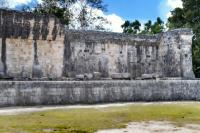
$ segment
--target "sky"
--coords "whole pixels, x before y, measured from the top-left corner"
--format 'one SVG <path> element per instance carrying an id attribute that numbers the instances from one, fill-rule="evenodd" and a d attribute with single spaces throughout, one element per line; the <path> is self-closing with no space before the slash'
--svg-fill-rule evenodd
<path id="1" fill-rule="evenodd" d="M 149 20 L 155 21 L 157 17 L 161 17 L 164 22 L 166 22 L 168 17 L 170 17 L 171 13 L 172 10 L 177 7 L 182 7 L 182 1 L 180 0 L 104 0 L 105 4 L 109 5 L 108 6 L 108 10 L 105 14 L 112 18 L 114 22 L 118 22 L 112 25 L 117 29 L 113 29 L 113 31 L 118 32 L 122 32 L 122 30 L 120 26 L 118 26 L 126 20 L 128 20 L 133 21 L 137 19 L 138 20 L 142 23 L 144 24 L 145 23 Z"/>
<path id="2" fill-rule="evenodd" d="M 109 22 L 110 20 L 110 25 L 111 31 L 116 32 L 122 32 L 122 30 L 121 25 L 125 22 L 123 21 L 127 20 L 133 21 L 137 19 L 142 23 L 148 22 L 146 21 L 150 20 L 155 21 L 157 17 L 161 17 L 166 23 L 168 17 L 170 16 L 170 11 L 177 7 L 182 7 L 182 3 L 181 0 L 103 0 L 105 5 L 107 5 L 107 12 L 103 12 L 99 11 L 97 12 L 102 15 L 108 19 Z M 38 1 L 40 2 L 41 0 L 8 0 L 11 8 L 16 8 L 18 7 L 22 4 L 31 4 L 33 5 Z"/>

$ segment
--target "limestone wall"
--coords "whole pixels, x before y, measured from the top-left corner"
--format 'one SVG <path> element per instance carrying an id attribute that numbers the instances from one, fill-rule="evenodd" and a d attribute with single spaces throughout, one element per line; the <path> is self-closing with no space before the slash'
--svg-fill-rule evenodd
<path id="1" fill-rule="evenodd" d="M 66 49 L 70 49 L 70 50 L 66 50 L 66 54 L 69 51 L 71 52 L 65 56 L 65 67 L 67 76 L 74 76 L 80 74 L 98 72 L 100 73 L 102 77 L 106 78 L 119 77 L 123 77 L 123 73 L 125 77 L 129 77 L 133 78 L 140 77 L 144 74 L 148 74 L 157 73 L 158 70 L 156 70 L 158 64 L 157 60 L 158 52 L 159 45 L 157 36 L 130 36 L 121 34 L 93 32 L 84 32 L 68 31 L 66 34 L 67 38 L 65 44 Z"/>
<path id="2" fill-rule="evenodd" d="M 154 80 L 144 81 L 130 81 L 123 80 L 119 81 L 54 81 L 56 82 L 48 81 L 43 82 L 37 81 L 0 81 L 0 107 L 11 106 L 46 105 L 55 105 L 84 104 L 108 103 L 117 102 L 122 102 L 145 101 L 176 101 L 191 100 L 200 101 L 200 81 L 196 80 L 175 80 L 177 81 L 169 80 L 164 80 L 158 81 Z"/>
<path id="3" fill-rule="evenodd" d="M 149 36 L 141 35 L 130 35 L 113 33 L 85 31 L 67 31 L 65 41 L 65 50 L 64 63 L 64 75 L 68 77 L 74 77 L 79 74 L 86 75 L 98 72 L 103 78 L 107 78 L 124 79 L 122 78 L 139 79 L 146 75 L 153 75 L 159 77 L 176 77 L 193 78 L 194 76 L 192 69 L 192 54 L 191 56 L 192 37 L 193 35 L 191 31 L 187 29 L 182 29 L 178 30 L 170 31 L 156 35 Z"/>
<path id="4" fill-rule="evenodd" d="M 0 54 L 1 58 L 0 63 L 0 78 L 19 79 L 38 79 L 42 78 L 51 79 L 77 79 L 81 80 L 86 79 L 91 80 L 96 79 L 132 79 L 174 77 L 180 77 L 190 79 L 195 77 L 192 70 L 192 57 L 191 53 L 192 37 L 192 32 L 188 29 L 183 29 L 170 31 L 156 35 L 149 36 L 145 35 L 129 35 L 117 33 L 86 31 L 79 31 L 65 30 L 63 25 L 53 16 L 19 12 L 13 11 L 0 10 Z"/>
<path id="5" fill-rule="evenodd" d="M 5 78 L 36 78 L 45 77 L 54 78 L 61 77 L 62 75 L 64 48 L 64 37 L 63 26 L 60 24 L 58 19 L 53 16 L 46 15 L 42 15 L 12 11 L 0 10 L 0 34 L 1 42 L 0 40 L 1 52 L 1 61 L 0 66 L 1 70 L 1 77 Z"/>

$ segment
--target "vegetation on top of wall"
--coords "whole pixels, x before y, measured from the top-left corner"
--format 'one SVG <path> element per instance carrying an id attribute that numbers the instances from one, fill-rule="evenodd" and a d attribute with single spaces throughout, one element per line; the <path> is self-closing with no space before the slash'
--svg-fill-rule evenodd
<path id="1" fill-rule="evenodd" d="M 30 5 L 35 7 L 31 7 L 28 5 L 23 5 L 18 9 L 26 12 L 30 12 L 46 14 L 50 14 L 54 15 L 60 19 L 61 23 L 65 24 L 68 28 L 72 27 L 74 29 L 89 30 L 87 29 L 94 30 L 105 30 L 103 25 L 109 23 L 107 19 L 103 16 L 97 14 L 96 11 L 100 11 L 105 12 L 107 9 L 105 4 L 104 6 L 103 0 L 41 0 L 41 2 L 40 3 L 36 3 L 36 6 L 32 5 Z M 9 7 L 8 0 L 0 0 L 0 8 L 7 8 Z M 74 8 L 78 7 L 78 9 Z"/>
<path id="2" fill-rule="evenodd" d="M 132 22 L 128 21 L 129 20 L 125 21 L 125 22 L 121 27 L 123 28 L 123 32 L 125 33 L 136 34 L 155 34 L 160 33 L 164 31 L 164 23 L 159 16 L 156 21 L 157 22 L 152 23 L 152 21 L 150 20 L 146 23 L 144 24 L 144 28 L 145 29 L 141 30 L 141 23 L 137 20 L 136 20 Z"/>
<path id="3" fill-rule="evenodd" d="M 58 17 L 61 21 L 63 23 L 68 26 L 71 25 L 75 28 L 78 24 L 80 28 L 80 29 L 85 30 L 89 28 L 97 30 L 102 30 L 104 29 L 101 23 L 107 23 L 107 20 L 103 17 L 96 14 L 94 15 L 95 10 L 98 9 L 96 10 L 106 11 L 106 5 L 104 5 L 102 0 L 81 0 L 83 1 L 77 0 L 64 0 L 66 1 L 60 0 L 42 0 L 42 2 L 35 7 L 32 11 L 35 12 L 41 13 L 52 14 Z M 73 11 L 75 7 L 72 6 L 78 3 L 79 9 L 75 9 L 75 11 Z M 98 21 L 100 23 L 97 25 L 94 24 L 96 23 L 93 23 Z"/>
<path id="4" fill-rule="evenodd" d="M 182 0 L 183 2 L 183 8 L 177 8 L 172 11 L 172 16 L 168 19 L 168 23 L 167 24 L 169 28 L 169 29 L 182 28 L 186 27 L 189 28 L 193 29 L 194 34 L 193 41 L 193 69 L 195 73 L 196 77 L 200 77 L 200 0 Z"/>
<path id="5" fill-rule="evenodd" d="M 172 15 L 168 20 L 167 25 L 166 23 L 167 29 L 165 29 L 164 23 L 159 16 L 154 24 L 150 19 L 146 24 L 145 22 L 144 27 L 145 28 L 141 29 L 141 24 L 138 20 L 132 21 L 134 22 L 127 21 L 122 25 L 123 31 L 124 33 L 139 34 L 156 34 L 168 29 L 185 28 L 192 28 L 194 32 L 193 43 L 193 69 L 196 76 L 196 77 L 200 77 L 200 0 L 182 0 L 183 4 L 183 8 L 177 8 L 172 11 Z M 35 12 L 52 14 L 58 17 L 64 24 L 68 25 L 72 23 L 75 23 L 71 25 L 77 25 L 76 21 L 78 22 L 81 28 L 79 29 L 89 29 L 87 28 L 93 26 L 92 30 L 93 29 L 98 30 L 104 30 L 103 25 L 104 23 L 108 23 L 106 19 L 102 17 L 97 15 L 91 14 L 91 10 L 96 9 L 103 11 L 106 11 L 106 7 L 103 3 L 103 0 L 82 0 L 80 6 L 80 11 L 76 17 L 74 22 L 72 22 L 73 17 L 74 19 L 74 14 L 71 13 L 70 8 L 73 4 L 78 3 L 76 2 L 80 0 L 41 0 L 43 1 L 34 8 L 24 8 L 24 11 L 28 11 Z M 8 7 L 8 3 L 7 0 L 0 0 L 0 8 L 4 8 Z M 96 25 L 93 23 L 99 20 L 99 23 Z M 87 8 L 90 7 L 92 8 Z"/>
<path id="6" fill-rule="evenodd" d="M 141 32 L 140 27 L 141 25 L 139 21 L 137 20 L 131 23 L 132 22 L 126 21 L 122 26 L 123 30 L 124 28 L 124 33 L 139 34 L 156 34 L 168 29 L 171 30 L 171 29 L 184 28 L 189 28 L 193 29 L 194 34 L 193 41 L 193 51 L 192 49 L 193 57 L 193 70 L 197 78 L 198 77 L 199 79 L 200 75 L 200 0 L 182 0 L 183 4 L 183 8 L 176 8 L 172 11 L 171 12 L 172 16 L 168 18 L 168 21 L 165 29 L 163 21 L 159 18 L 157 20 L 154 24 L 151 23 L 153 22 L 149 20 L 145 25 L 144 23 L 144 28 Z"/>

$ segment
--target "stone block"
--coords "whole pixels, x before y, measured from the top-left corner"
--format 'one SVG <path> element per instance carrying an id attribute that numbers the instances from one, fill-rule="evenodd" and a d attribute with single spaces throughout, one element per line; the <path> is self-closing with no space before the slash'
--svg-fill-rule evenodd
<path id="1" fill-rule="evenodd" d="M 39 64 L 35 64 L 33 65 L 32 76 L 34 78 L 42 78 L 43 74 L 41 66 Z"/>
<path id="2" fill-rule="evenodd" d="M 45 81 L 31 81 L 27 82 L 17 81 L 0 81 L 0 107 L 16 106 L 49 105 L 60 105 L 83 104 L 97 104 L 102 103 L 125 102 L 158 101 L 176 101 L 189 100 L 200 101 L 200 92 L 199 88 L 200 80 L 176 80 L 178 81 L 170 80 L 157 80 L 159 81 L 147 80 L 134 81 L 118 80 L 116 81 L 112 80 L 109 81 L 61 81 L 51 81 L 53 82 Z"/>
<path id="3" fill-rule="evenodd" d="M 113 73 L 112 75 L 111 73 L 111 78 L 114 79 L 130 79 L 130 77 L 131 77 L 129 73 Z"/>
<path id="4" fill-rule="evenodd" d="M 99 72 L 93 72 L 93 77 L 96 81 L 97 80 L 101 79 L 101 73 Z"/>
<path id="5" fill-rule="evenodd" d="M 78 74 L 80 75 L 76 75 L 76 79 L 79 80 L 84 80 L 85 78 L 86 77 L 82 74 Z"/>
<path id="6" fill-rule="evenodd" d="M 122 73 L 123 80 L 124 79 L 130 79 L 131 77 L 130 73 Z"/>
<path id="7" fill-rule="evenodd" d="M 85 73 L 84 76 L 87 80 L 92 80 L 93 78 L 93 74 L 91 73 Z"/>
<path id="8" fill-rule="evenodd" d="M 159 76 L 156 74 L 142 74 L 141 79 L 145 80 L 146 79 L 157 79 Z"/>
<path id="9" fill-rule="evenodd" d="M 1 60 L 0 62 L 0 78 L 3 78 L 5 76 L 4 71 L 4 66 Z"/>

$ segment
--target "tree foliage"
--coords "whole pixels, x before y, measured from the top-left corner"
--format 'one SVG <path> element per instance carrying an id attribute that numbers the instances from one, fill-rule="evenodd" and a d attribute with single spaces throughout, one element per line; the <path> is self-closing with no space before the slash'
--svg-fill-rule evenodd
<path id="1" fill-rule="evenodd" d="M 151 26 L 151 33 L 154 34 L 160 33 L 163 32 L 164 28 L 164 22 L 160 19 L 162 18 L 158 17 L 156 22 Z"/>
<path id="2" fill-rule="evenodd" d="M 140 34 L 156 34 L 162 32 L 164 29 L 164 23 L 159 16 L 156 21 L 157 22 L 152 23 L 152 21 L 150 20 L 146 23 L 144 24 L 144 28 L 141 32 L 141 23 L 137 20 L 136 20 L 132 22 L 128 21 L 124 21 L 126 22 L 122 25 L 123 31 L 125 33 Z"/>
<path id="3" fill-rule="evenodd" d="M 132 22 L 128 21 L 124 21 L 126 22 L 121 26 L 123 28 L 123 32 L 126 33 L 131 33 L 135 34 L 139 33 L 141 24 L 138 20 L 136 20 Z"/>
<path id="4" fill-rule="evenodd" d="M 0 0 L 0 8 L 8 8 L 8 1 L 6 0 Z"/>
<path id="5" fill-rule="evenodd" d="M 193 42 L 193 69 L 197 77 L 200 77 L 200 0 L 182 0 L 183 2 L 183 8 L 176 8 L 176 9 L 172 11 L 172 15 L 168 20 L 168 24 L 169 29 L 182 28 L 186 27 L 191 28 L 192 28 L 194 33 Z"/>
<path id="6" fill-rule="evenodd" d="M 102 0 L 42 0 L 42 3 L 37 6 L 34 10 L 34 12 L 36 12 L 46 14 L 52 14 L 58 17 L 61 21 L 63 23 L 67 25 L 69 25 L 72 19 L 74 14 L 72 13 L 70 9 L 72 5 L 78 2 L 80 3 L 80 11 L 78 15 L 78 17 L 76 17 L 77 21 L 79 21 L 81 27 L 84 29 L 89 26 L 92 22 L 97 20 L 106 21 L 105 19 L 97 15 L 95 17 L 92 13 L 92 10 L 96 10 L 97 9 L 102 11 L 106 11 L 106 5 L 104 5 Z M 96 28 L 99 29 L 101 28 Z"/>
<path id="7" fill-rule="evenodd" d="M 177 28 L 181 28 L 185 27 L 186 23 L 186 19 L 184 15 L 184 10 L 181 8 L 176 8 L 172 11 L 171 12 L 172 16 L 168 18 L 168 22 L 167 27 L 168 25 L 169 29 Z"/>
<path id="8" fill-rule="evenodd" d="M 68 25 L 69 23 L 70 18 L 70 14 L 68 8 L 69 5 L 72 4 L 73 1 L 69 0 L 66 2 L 62 0 L 42 0 L 42 2 L 43 3 L 39 4 L 38 5 L 34 10 L 34 12 L 45 14 L 52 14 L 56 16 L 60 19 L 62 23 L 64 23 Z"/>
<path id="9" fill-rule="evenodd" d="M 140 33 L 143 34 L 151 34 L 152 28 L 152 21 L 150 19 L 148 22 L 144 24 L 144 30 Z"/>

